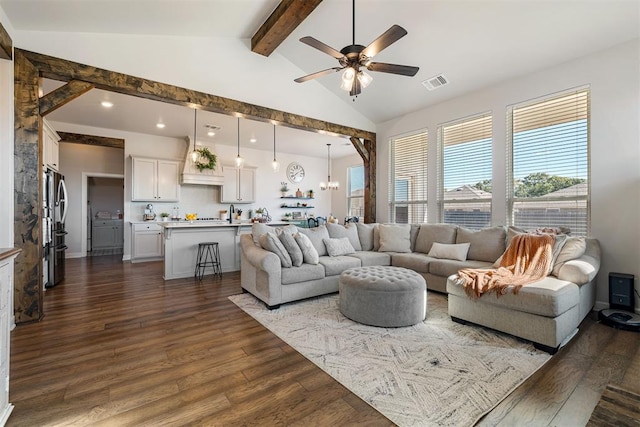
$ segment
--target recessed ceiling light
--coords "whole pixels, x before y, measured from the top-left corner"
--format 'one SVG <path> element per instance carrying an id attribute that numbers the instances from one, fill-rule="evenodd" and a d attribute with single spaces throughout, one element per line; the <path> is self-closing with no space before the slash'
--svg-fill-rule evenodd
<path id="1" fill-rule="evenodd" d="M 165 124 L 161 122 L 157 123 L 156 126 L 157 128 L 161 129 L 165 128 Z"/>
<path id="2" fill-rule="evenodd" d="M 250 141 L 250 143 L 256 143 L 257 141 L 257 139 L 256 138 L 252 138 L 248 141 Z"/>
<path id="3" fill-rule="evenodd" d="M 219 126 L 214 125 L 210 124 L 205 124 L 204 127 L 208 130 L 207 133 L 208 136 L 211 137 L 215 136 L 215 131 L 221 129 L 221 127 Z"/>
<path id="4" fill-rule="evenodd" d="M 213 130 L 209 130 L 207 133 L 207 135 L 211 137 L 215 136 L 215 132 Z"/>
<path id="5" fill-rule="evenodd" d="M 101 105 L 106 108 L 110 108 L 113 107 L 114 104 L 111 102 L 107 101 L 103 101 L 102 100 Z"/>

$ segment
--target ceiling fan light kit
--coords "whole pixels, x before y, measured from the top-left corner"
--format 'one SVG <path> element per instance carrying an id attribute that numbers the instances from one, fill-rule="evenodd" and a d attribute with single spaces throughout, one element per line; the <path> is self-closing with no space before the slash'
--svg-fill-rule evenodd
<path id="1" fill-rule="evenodd" d="M 409 76 L 414 76 L 419 71 L 419 67 L 372 62 L 372 58 L 384 49 L 394 43 L 407 34 L 406 30 L 398 25 L 394 25 L 366 47 L 355 43 L 355 0 L 353 0 L 353 21 L 352 44 L 339 51 L 309 36 L 303 37 L 300 41 L 323 52 L 338 60 L 340 67 L 334 67 L 307 75 L 293 80 L 299 84 L 335 72 L 344 70 L 341 83 L 341 89 L 349 92 L 350 96 L 358 96 L 362 90 L 371 84 L 373 78 L 363 70 Z"/>

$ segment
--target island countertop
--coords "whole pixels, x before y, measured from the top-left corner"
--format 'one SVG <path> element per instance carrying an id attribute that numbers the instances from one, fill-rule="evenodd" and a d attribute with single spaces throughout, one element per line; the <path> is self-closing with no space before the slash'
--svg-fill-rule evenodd
<path id="1" fill-rule="evenodd" d="M 157 224 L 167 229 L 199 228 L 220 227 L 234 227 L 252 226 L 252 223 L 248 220 L 234 221 L 232 224 L 227 221 L 199 221 L 177 221 L 157 222 Z M 273 221 L 265 224 L 271 226 L 287 225 L 287 222 L 277 221 Z"/>

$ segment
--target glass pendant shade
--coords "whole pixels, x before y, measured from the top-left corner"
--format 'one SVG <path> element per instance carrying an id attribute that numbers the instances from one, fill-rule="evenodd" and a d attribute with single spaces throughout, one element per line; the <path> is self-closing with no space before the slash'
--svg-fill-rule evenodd
<path id="1" fill-rule="evenodd" d="M 238 129 L 237 150 L 237 156 L 235 160 L 236 167 L 240 169 L 242 169 L 244 165 L 244 160 L 240 155 L 240 119 L 238 116 Z"/>
<path id="2" fill-rule="evenodd" d="M 199 157 L 199 153 L 197 151 L 196 146 L 197 126 L 197 109 L 194 109 L 194 126 L 193 145 L 193 149 L 191 153 L 191 159 L 194 164 L 197 161 Z"/>
<path id="3" fill-rule="evenodd" d="M 272 165 L 273 172 L 278 172 L 280 168 L 280 164 L 279 163 L 276 159 L 276 127 L 274 123 L 273 130 L 274 134 L 273 145 L 273 149 L 274 155 Z"/>
<path id="4" fill-rule="evenodd" d="M 366 88 L 372 81 L 373 79 L 371 76 L 363 71 L 359 71 L 357 74 L 357 77 L 361 85 L 362 89 Z"/>
<path id="5" fill-rule="evenodd" d="M 344 72 L 342 76 L 341 89 L 346 91 L 350 91 L 352 87 L 354 79 L 356 75 L 356 74 L 355 70 L 351 67 L 347 67 Z"/>

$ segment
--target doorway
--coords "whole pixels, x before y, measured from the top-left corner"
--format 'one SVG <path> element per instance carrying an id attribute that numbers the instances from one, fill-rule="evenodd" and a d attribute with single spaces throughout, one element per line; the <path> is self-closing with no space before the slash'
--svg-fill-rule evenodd
<path id="1" fill-rule="evenodd" d="M 124 202 L 124 176 L 112 174 L 95 174 L 83 173 L 83 199 L 82 252 L 87 256 L 122 255 L 124 243 L 124 226 L 123 222 Z"/>

